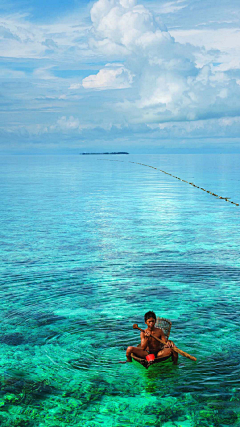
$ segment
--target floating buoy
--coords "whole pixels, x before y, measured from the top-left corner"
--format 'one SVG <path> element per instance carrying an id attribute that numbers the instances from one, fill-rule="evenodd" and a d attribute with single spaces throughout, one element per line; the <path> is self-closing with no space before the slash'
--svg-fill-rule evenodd
<path id="1" fill-rule="evenodd" d="M 236 202 L 231 201 L 227 198 L 222 197 L 210 191 L 196 185 L 195 184 L 182 179 L 167 172 L 152 166 L 136 162 L 129 161 L 129 163 L 131 163 L 140 165 L 155 169 L 156 170 L 158 170 L 163 173 L 173 177 L 179 180 L 195 187 L 210 194 L 219 199 L 225 200 L 226 201 L 230 203 L 236 205 L 234 206 L 239 206 L 239 203 L 234 203 Z M 100 160 L 108 161 L 125 162 L 121 160 L 106 159 L 97 159 Z"/>

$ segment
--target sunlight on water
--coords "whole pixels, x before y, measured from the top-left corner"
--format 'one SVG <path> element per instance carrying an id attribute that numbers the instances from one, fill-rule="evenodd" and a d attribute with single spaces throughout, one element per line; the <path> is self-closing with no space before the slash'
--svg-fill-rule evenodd
<path id="1" fill-rule="evenodd" d="M 240 426 L 240 393 L 239 318 L 240 314 L 239 279 L 240 264 L 239 253 L 240 238 L 239 227 L 240 208 L 213 197 L 158 171 L 127 162 L 131 161 L 149 164 L 239 202 L 240 156 L 206 156 L 194 155 L 134 156 L 118 156 L 123 162 L 100 161 L 94 156 L 14 156 L 1 158 L 1 288 L 0 379 L 1 385 L 0 408 L 0 425 L 5 426 L 52 426 L 82 425 L 92 427 L 103 426 L 209 427 Z M 139 343 L 139 332 L 132 329 L 133 322 L 144 328 L 143 316 L 147 310 L 154 310 L 156 314 L 170 319 L 173 323 L 170 337 L 179 348 L 197 357 L 196 363 L 180 356 L 177 367 L 169 361 L 151 367 L 147 370 L 137 363 L 121 365 L 119 361 L 124 360 L 127 345 Z"/>

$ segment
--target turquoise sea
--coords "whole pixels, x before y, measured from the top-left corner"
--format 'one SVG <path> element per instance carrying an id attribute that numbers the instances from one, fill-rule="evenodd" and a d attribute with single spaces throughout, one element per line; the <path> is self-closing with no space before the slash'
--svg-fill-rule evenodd
<path id="1" fill-rule="evenodd" d="M 240 277 L 240 207 L 225 201 L 162 172 L 135 163 L 150 165 L 240 204 L 240 155 L 207 155 L 39 156 L 1 156 L 0 163 L 1 276 L 0 385 L 0 426 L 53 427 L 65 426 L 108 427 L 206 427 L 240 426 L 240 345 L 239 341 L 240 295 L 239 291 Z M 176 367 L 169 361 L 151 367 L 147 370 L 135 362 L 122 365 L 117 362 L 125 359 L 126 347 L 139 343 L 139 332 L 132 329 L 134 322 L 144 327 L 143 313 L 153 309 L 158 316 L 169 318 L 173 323 L 170 337 L 179 348 L 197 357 L 197 363 L 181 356 Z"/>

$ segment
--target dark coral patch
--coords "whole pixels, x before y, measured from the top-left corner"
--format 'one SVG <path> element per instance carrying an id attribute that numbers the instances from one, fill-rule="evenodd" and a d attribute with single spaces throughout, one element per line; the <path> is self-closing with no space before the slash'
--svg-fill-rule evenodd
<path id="1" fill-rule="evenodd" d="M 49 395 L 56 391 L 54 387 L 49 385 L 47 381 L 43 380 L 44 381 L 33 381 L 33 380 L 16 377 L 10 377 L 3 380 L 1 387 L 1 393 L 3 394 L 10 393 L 15 395 L 14 404 L 20 404 L 24 403 L 26 404 L 30 404 L 35 401 L 45 399 Z"/>
<path id="2" fill-rule="evenodd" d="M 38 326 L 43 326 L 47 325 L 52 324 L 58 321 L 64 320 L 67 319 L 63 316 L 60 316 L 56 315 L 53 313 L 36 313 L 34 317 L 37 322 Z"/>
<path id="3" fill-rule="evenodd" d="M 6 344 L 10 346 L 17 346 L 22 344 L 25 342 L 24 337 L 21 333 L 14 333 L 10 334 L 4 335 L 0 337 L 0 343 L 2 343 Z"/>

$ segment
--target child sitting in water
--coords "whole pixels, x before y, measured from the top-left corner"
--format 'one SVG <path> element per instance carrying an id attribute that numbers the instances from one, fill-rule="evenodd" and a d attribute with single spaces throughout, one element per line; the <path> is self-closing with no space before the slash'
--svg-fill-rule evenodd
<path id="1" fill-rule="evenodd" d="M 141 358 L 145 358 L 149 354 L 154 354 L 155 356 L 164 360 L 171 356 L 174 364 L 177 364 L 178 357 L 178 353 L 174 352 L 174 343 L 166 338 L 162 329 L 155 327 L 156 319 L 156 314 L 152 311 L 150 311 L 145 314 L 144 319 L 147 327 L 143 333 L 142 331 L 140 335 L 141 339 L 141 347 L 137 347 L 129 346 L 126 351 L 127 361 L 122 363 L 132 362 L 131 353 Z M 155 336 L 165 342 L 167 344 L 162 344 L 149 335 L 151 334 Z"/>

